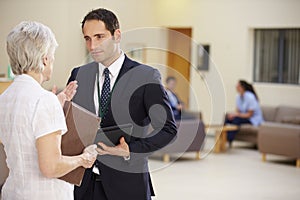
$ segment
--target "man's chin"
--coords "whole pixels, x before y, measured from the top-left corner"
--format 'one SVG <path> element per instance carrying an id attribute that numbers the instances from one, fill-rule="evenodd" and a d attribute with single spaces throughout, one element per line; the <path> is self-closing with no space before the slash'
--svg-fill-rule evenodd
<path id="1" fill-rule="evenodd" d="M 92 56 L 93 60 L 98 63 L 102 63 L 103 62 L 103 58 L 100 56 Z"/>

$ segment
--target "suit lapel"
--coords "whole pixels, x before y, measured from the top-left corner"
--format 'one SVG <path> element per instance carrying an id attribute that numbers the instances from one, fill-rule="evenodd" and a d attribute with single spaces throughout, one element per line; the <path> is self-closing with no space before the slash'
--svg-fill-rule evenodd
<path id="1" fill-rule="evenodd" d="M 125 59 L 118 76 L 115 83 L 116 85 L 120 79 L 131 69 L 136 66 L 136 63 L 131 60 L 125 55 Z M 126 86 L 128 83 L 130 79 L 128 78 L 127 77 L 125 82 L 122 81 L 123 87 L 126 88 Z M 120 91 L 123 92 L 125 92 L 125 90 Z M 123 95 L 121 94 L 117 95 L 119 96 Z M 118 92 L 120 92 L 119 90 Z M 115 86 L 114 87 L 115 89 Z"/>
<path id="2" fill-rule="evenodd" d="M 76 104 L 77 103 L 93 113 L 96 113 L 95 109 L 94 98 L 95 83 L 96 79 L 96 75 L 99 69 L 98 68 L 98 63 L 97 65 L 96 61 L 85 66 L 80 67 L 78 71 L 76 79 L 78 82 L 78 87 L 77 92 L 73 100 Z"/>

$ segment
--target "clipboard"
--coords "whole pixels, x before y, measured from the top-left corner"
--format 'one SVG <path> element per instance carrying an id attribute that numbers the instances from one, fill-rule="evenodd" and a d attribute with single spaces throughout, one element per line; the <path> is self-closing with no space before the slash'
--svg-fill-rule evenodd
<path id="1" fill-rule="evenodd" d="M 100 125 L 100 118 L 95 114 L 89 111 L 73 102 L 66 101 L 63 108 L 66 120 L 68 130 L 62 137 L 61 145 L 62 155 L 69 156 L 75 156 L 81 154 L 85 148 L 93 143 Z M 75 185 L 80 186 L 82 180 L 84 175 L 85 169 L 84 167 L 80 167 L 59 178 L 60 179 L 68 182 Z"/>
<path id="2" fill-rule="evenodd" d="M 122 124 L 122 125 L 106 127 L 104 128 L 100 128 L 97 132 L 96 137 L 94 143 L 97 144 L 99 143 L 97 142 L 102 142 L 108 146 L 115 146 L 119 144 L 119 141 L 121 137 L 124 137 L 126 143 L 129 143 L 131 138 L 133 126 L 132 124 Z"/>

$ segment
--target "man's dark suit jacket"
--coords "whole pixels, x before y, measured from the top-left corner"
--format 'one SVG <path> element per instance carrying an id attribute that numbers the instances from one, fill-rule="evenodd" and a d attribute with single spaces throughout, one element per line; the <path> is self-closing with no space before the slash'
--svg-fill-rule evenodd
<path id="1" fill-rule="evenodd" d="M 161 83 L 161 78 L 158 70 L 131 60 L 126 55 L 111 95 L 111 100 L 108 106 L 107 112 L 101 122 L 101 128 L 105 127 L 131 123 L 133 124 L 133 136 L 128 144 L 131 152 L 130 161 L 125 161 L 122 157 L 110 156 L 100 156 L 100 162 L 96 161 L 100 169 L 102 184 L 106 195 L 109 200 L 118 200 L 122 199 L 135 200 L 141 200 L 148 199 L 150 195 L 154 195 L 151 182 L 150 175 L 148 171 L 148 155 L 157 150 L 165 146 L 175 138 L 177 131 L 176 125 L 168 101 L 167 95 Z M 73 69 L 69 82 L 77 79 L 78 83 L 77 92 L 73 99 L 74 102 L 94 113 L 95 113 L 94 96 L 96 76 L 99 70 L 98 63 L 93 62 L 86 65 Z M 80 191 L 75 195 L 79 195 L 76 199 L 80 199 L 80 196 L 86 189 L 90 184 L 92 174 L 91 169 L 87 169 L 82 184 L 80 188 L 74 188 Z M 148 126 L 150 123 L 155 130 L 148 135 Z"/>

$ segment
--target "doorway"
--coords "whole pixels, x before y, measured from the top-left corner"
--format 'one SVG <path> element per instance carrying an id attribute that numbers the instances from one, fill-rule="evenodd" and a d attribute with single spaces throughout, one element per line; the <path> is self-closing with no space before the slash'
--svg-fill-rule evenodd
<path id="1" fill-rule="evenodd" d="M 167 28 L 171 31 L 168 32 L 168 43 L 167 64 L 168 68 L 167 72 L 167 76 L 174 76 L 177 80 L 177 85 L 175 91 L 178 96 L 183 103 L 184 104 L 184 108 L 188 110 L 189 108 L 190 84 L 190 74 L 191 48 L 192 40 L 191 42 L 192 34 L 192 28 L 189 27 L 185 28 Z"/>

